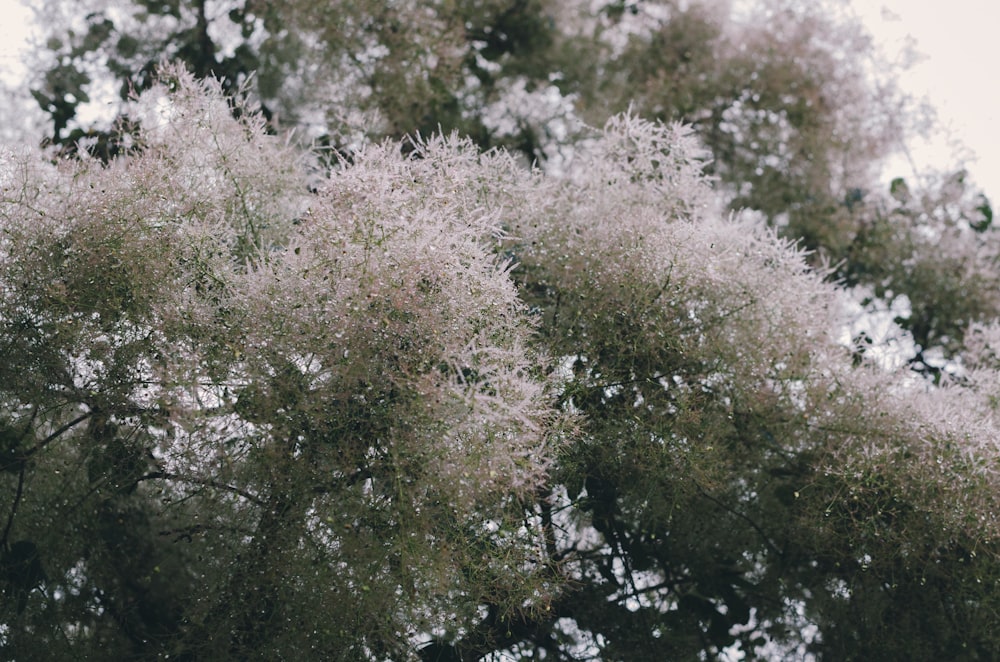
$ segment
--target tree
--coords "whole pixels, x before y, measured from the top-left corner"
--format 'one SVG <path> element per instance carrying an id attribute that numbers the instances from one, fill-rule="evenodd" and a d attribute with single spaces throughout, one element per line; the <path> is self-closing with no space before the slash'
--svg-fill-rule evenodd
<path id="1" fill-rule="evenodd" d="M 989 659 L 997 655 L 998 500 L 994 445 L 997 329 L 986 312 L 955 349 L 964 377 L 935 386 L 855 357 L 839 339 L 848 294 L 810 264 L 805 253 L 753 214 L 729 217 L 714 205 L 703 151 L 690 129 L 619 114 L 586 137 L 561 176 L 529 171 L 504 151 L 485 152 L 457 136 L 372 144 L 327 170 L 266 131 L 264 120 L 244 105 L 234 114 L 221 86 L 169 68 L 133 106 L 135 148 L 107 160 L 7 152 L 0 176 L 0 459 L 3 510 L 0 639 L 11 657 L 181 659 L 366 659 L 479 660 L 502 651 L 517 659 L 687 659 L 737 648 L 749 658 L 811 653 L 831 658 Z"/>
<path id="2" fill-rule="evenodd" d="M 557 174 L 565 166 L 587 130 L 628 109 L 647 118 L 689 124 L 713 156 L 705 165 L 722 203 L 734 210 L 756 210 L 784 235 L 808 248 L 814 266 L 842 265 L 829 276 L 857 287 L 868 307 L 915 306 L 904 326 L 915 334 L 911 365 L 923 371 L 940 351 L 952 357 L 963 342 L 956 325 L 990 318 L 989 278 L 968 297 L 953 276 L 961 271 L 932 256 L 914 275 L 916 290 L 897 284 L 884 303 L 885 270 L 909 271 L 907 252 L 917 245 L 932 246 L 925 238 L 892 243 L 904 224 L 895 222 L 873 242 L 871 227 L 889 227 L 874 218 L 896 203 L 876 185 L 880 160 L 929 123 L 923 110 L 895 87 L 896 68 L 883 60 L 841 0 L 812 3 L 766 0 L 739 7 L 721 0 L 614 2 L 594 7 L 586 3 L 504 0 L 421 3 L 208 2 L 204 0 L 116 3 L 88 0 L 87 7 L 51 0 L 43 8 L 52 32 L 33 92 L 53 121 L 52 141 L 68 154 L 82 147 L 103 160 L 137 147 L 131 136 L 137 124 L 123 109 L 116 126 L 73 124 L 80 103 L 111 76 L 123 99 L 151 84 L 153 70 L 163 57 L 183 61 L 197 76 L 216 75 L 229 95 L 258 101 L 272 131 L 295 128 L 300 135 L 346 158 L 367 141 L 456 131 L 486 150 L 500 145 Z M 931 187 L 914 199 L 950 196 Z M 857 335 L 862 350 L 871 334 Z"/>
<path id="3" fill-rule="evenodd" d="M 889 381 L 869 367 L 847 368 L 842 348 L 823 336 L 836 329 L 837 297 L 796 251 L 763 228 L 704 218 L 692 196 L 691 161 L 682 138 L 627 119 L 611 125 L 603 146 L 580 164 L 580 188 L 556 197 L 550 221 L 517 227 L 532 248 L 522 252 L 526 292 L 537 293 L 552 354 L 574 357 L 575 372 L 563 396 L 586 420 L 584 436 L 560 462 L 566 495 L 578 518 L 600 533 L 598 546 L 586 528 L 562 548 L 580 576 L 586 577 L 590 601 L 573 596 L 567 609 L 601 647 L 601 659 L 714 656 L 737 641 L 749 653 L 764 640 L 793 641 L 808 623 L 819 627 L 811 648 L 834 659 L 949 656 L 989 657 L 995 644 L 980 638 L 990 627 L 975 616 L 989 599 L 979 583 L 994 581 L 982 565 L 967 576 L 939 568 L 980 562 L 989 510 L 980 513 L 959 495 L 943 496 L 946 484 L 982 497 L 983 475 L 943 476 L 988 459 L 989 438 L 978 425 L 957 433 L 960 389 L 929 393 Z M 963 503 L 950 514 L 933 514 L 929 499 Z M 980 459 L 946 458 L 958 448 Z"/>
<path id="4" fill-rule="evenodd" d="M 252 93 L 278 128 L 294 128 L 346 151 L 363 140 L 457 130 L 485 149 L 501 144 L 521 152 L 531 161 L 559 163 L 584 121 L 596 127 L 631 106 L 645 117 L 690 123 L 713 153 L 712 172 L 725 182 L 734 207 L 756 207 L 773 219 L 786 216 L 793 232 L 813 249 L 826 245 L 821 221 L 852 188 L 868 185 L 874 158 L 897 147 L 913 115 L 861 27 L 843 12 L 841 0 L 812 3 L 808 9 L 787 0 L 766 0 L 748 18 L 718 0 L 613 2 L 593 8 L 590 3 L 537 0 L 463 0 L 459 2 L 340 3 L 179 0 L 171 2 L 89 0 L 85 6 L 49 0 L 41 11 L 52 34 L 33 90 L 53 121 L 53 142 L 69 146 L 107 126 L 68 128 L 80 104 L 110 76 L 123 98 L 150 85 L 152 71 L 163 58 L 181 61 L 199 76 L 217 75 L 227 91 Z"/>
<path id="5" fill-rule="evenodd" d="M 196 84 L 188 73 L 171 72 L 164 87 L 142 98 L 142 153 L 103 164 L 93 159 L 50 166 L 30 156 L 5 159 L 3 211 L 4 647 L 16 658 L 43 648 L 46 658 L 183 656 L 189 660 L 284 656 L 293 653 L 341 660 L 404 654 L 414 633 L 462 623 L 485 600 L 502 615 L 545 601 L 545 567 L 531 561 L 539 542 L 519 525 L 522 504 L 544 479 L 564 416 L 549 406 L 543 358 L 529 345 L 530 322 L 507 275 L 509 264 L 490 249 L 501 229 L 478 200 L 478 185 L 451 186 L 452 172 L 478 167 L 484 178 L 513 169 L 502 155 L 489 159 L 441 138 L 414 146 L 426 157 L 405 162 L 392 145 L 359 154 L 358 164 L 309 196 L 309 180 L 293 151 L 265 135 L 259 116 L 232 119 L 218 86 Z M 31 548 L 30 571 L 40 564 L 49 580 L 24 570 L 18 552 Z"/>
<path id="6" fill-rule="evenodd" d="M 571 75 L 580 80 L 582 115 L 598 125 L 609 115 L 631 107 L 646 117 L 690 123 L 714 156 L 710 172 L 720 178 L 735 208 L 754 208 L 786 227 L 810 249 L 825 247 L 823 227 L 830 214 L 824 207 L 839 202 L 851 187 L 868 185 L 879 154 L 894 150 L 916 119 L 886 71 L 892 71 L 878 56 L 867 33 L 845 13 L 842 1 L 805 3 L 780 0 L 752 3 L 753 11 L 734 12 L 731 2 L 627 2 L 608 5 L 598 41 L 600 66 L 592 73 L 594 58 L 579 54 L 580 69 Z"/>
<path id="7" fill-rule="evenodd" d="M 119 133 L 104 124 L 73 126 L 79 107 L 110 78 L 123 100 L 152 84 L 154 70 L 162 60 L 181 61 L 199 77 L 217 76 L 228 94 L 250 94 L 276 127 L 302 129 L 309 137 L 348 151 L 358 140 L 460 129 L 484 145 L 496 139 L 482 122 L 481 114 L 502 79 L 532 68 L 532 78 L 549 74 L 534 58 L 545 54 L 553 32 L 544 3 L 531 0 L 465 0 L 455 3 L 392 2 L 328 3 L 237 0 L 221 3 L 199 0 L 115 2 L 90 0 L 84 5 L 50 0 L 38 10 L 51 34 L 41 58 L 48 61 L 33 84 L 33 95 L 52 120 L 52 142 L 72 151 L 79 142 L 106 156 L 101 140 L 115 142 Z"/>

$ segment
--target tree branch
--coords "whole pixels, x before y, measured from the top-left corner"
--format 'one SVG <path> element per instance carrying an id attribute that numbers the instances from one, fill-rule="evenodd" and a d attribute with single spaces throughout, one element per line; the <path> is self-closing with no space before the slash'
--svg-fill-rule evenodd
<path id="1" fill-rule="evenodd" d="M 23 494 L 23 488 L 26 468 L 26 464 L 22 464 L 19 471 L 18 480 L 15 496 L 2 536 L 0 539 L 0 549 L 6 549 L 9 534 Z"/>
<path id="2" fill-rule="evenodd" d="M 62 435 L 80 423 L 90 418 L 93 414 L 93 410 L 81 415 L 61 426 L 41 441 L 37 443 L 34 447 L 25 452 L 21 459 L 26 459 L 30 457 L 43 449 L 49 444 Z"/>
<path id="3" fill-rule="evenodd" d="M 157 471 L 143 475 L 136 480 L 136 483 L 146 480 L 171 480 L 205 486 L 211 487 L 236 494 L 251 502 L 261 506 L 266 505 L 264 501 L 257 496 L 243 489 L 220 482 L 212 479 L 193 476 L 186 476 L 164 471 Z"/>

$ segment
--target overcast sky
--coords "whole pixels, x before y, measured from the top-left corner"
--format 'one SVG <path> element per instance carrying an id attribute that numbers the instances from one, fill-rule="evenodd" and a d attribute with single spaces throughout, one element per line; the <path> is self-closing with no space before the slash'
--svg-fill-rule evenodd
<path id="1" fill-rule="evenodd" d="M 891 51 L 900 49 L 908 36 L 915 40 L 916 49 L 927 56 L 904 76 L 903 82 L 908 92 L 929 97 L 954 139 L 961 141 L 972 153 L 965 156 L 975 158 L 966 164 L 979 186 L 983 188 L 995 206 L 1000 202 L 1000 128 L 997 124 L 1000 104 L 1000 54 L 997 49 L 997 31 L 1000 26 L 1000 3 L 995 0 L 852 0 L 856 10 L 878 41 Z M 914 146 L 914 157 L 922 165 L 948 166 L 951 153 L 945 136 L 932 146 Z"/>
<path id="2" fill-rule="evenodd" d="M 918 165 L 945 168 L 954 164 L 957 156 L 967 158 L 966 164 L 977 184 L 984 189 L 995 205 L 1000 205 L 1000 130 L 997 125 L 1000 102 L 1000 56 L 997 51 L 997 31 L 1000 24 L 1000 3 L 996 0 L 949 0 L 946 4 L 936 0 L 853 0 L 856 10 L 880 43 L 890 52 L 899 52 L 908 36 L 914 39 L 917 50 L 926 55 L 904 78 L 903 83 L 911 93 L 929 96 L 950 134 L 929 145 L 914 145 L 911 150 Z M 0 0 L 0 77 L 8 81 L 22 73 L 16 52 L 24 42 L 24 23 L 30 12 L 17 0 Z M 966 153 L 957 153 L 949 143 L 949 138 L 965 143 Z M 889 176 L 910 173 L 890 171 Z M 905 167 L 902 162 L 892 170 Z"/>
<path id="3" fill-rule="evenodd" d="M 25 38 L 24 24 L 30 14 L 29 10 L 22 6 L 18 0 L 0 0 L 0 77 L 7 82 L 21 70 L 18 61 L 18 51 L 23 46 Z"/>

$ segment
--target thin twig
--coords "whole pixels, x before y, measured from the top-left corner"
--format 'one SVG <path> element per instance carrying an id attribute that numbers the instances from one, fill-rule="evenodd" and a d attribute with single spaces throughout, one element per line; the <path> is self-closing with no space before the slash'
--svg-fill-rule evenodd
<path id="1" fill-rule="evenodd" d="M 720 500 L 710 494 L 696 482 L 694 482 L 695 487 L 701 495 L 727 512 L 743 520 L 751 526 L 761 537 L 767 546 L 773 551 L 780 556 L 784 556 L 781 550 L 771 540 L 761 527 L 749 517 L 735 509 L 730 507 Z"/>
<path id="2" fill-rule="evenodd" d="M 255 495 L 241 488 L 226 484 L 212 479 L 193 476 L 186 476 L 163 471 L 155 471 L 138 478 L 136 482 L 159 479 L 166 480 L 172 480 L 211 487 L 236 494 L 258 505 L 265 505 L 264 501 Z"/>

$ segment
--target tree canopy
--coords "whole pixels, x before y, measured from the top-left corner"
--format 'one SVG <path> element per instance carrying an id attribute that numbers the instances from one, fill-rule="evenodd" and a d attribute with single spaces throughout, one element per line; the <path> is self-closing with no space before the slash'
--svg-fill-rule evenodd
<path id="1" fill-rule="evenodd" d="M 872 81 L 865 38 L 845 17 L 775 0 L 742 17 L 726 2 L 612 3 L 602 7 L 517 0 L 427 3 L 89 2 L 81 13 L 53 14 L 52 67 L 40 73 L 33 94 L 53 120 L 45 148 L 4 147 L 0 159 L 0 647 L 8 659 L 363 660 L 928 659 L 992 659 L 1000 655 L 1000 483 L 996 448 L 1000 333 L 998 241 L 990 204 L 957 173 L 879 187 L 876 156 L 903 137 L 902 96 Z M 115 124 L 85 126 L 75 112 L 108 72 L 126 92 Z"/>

